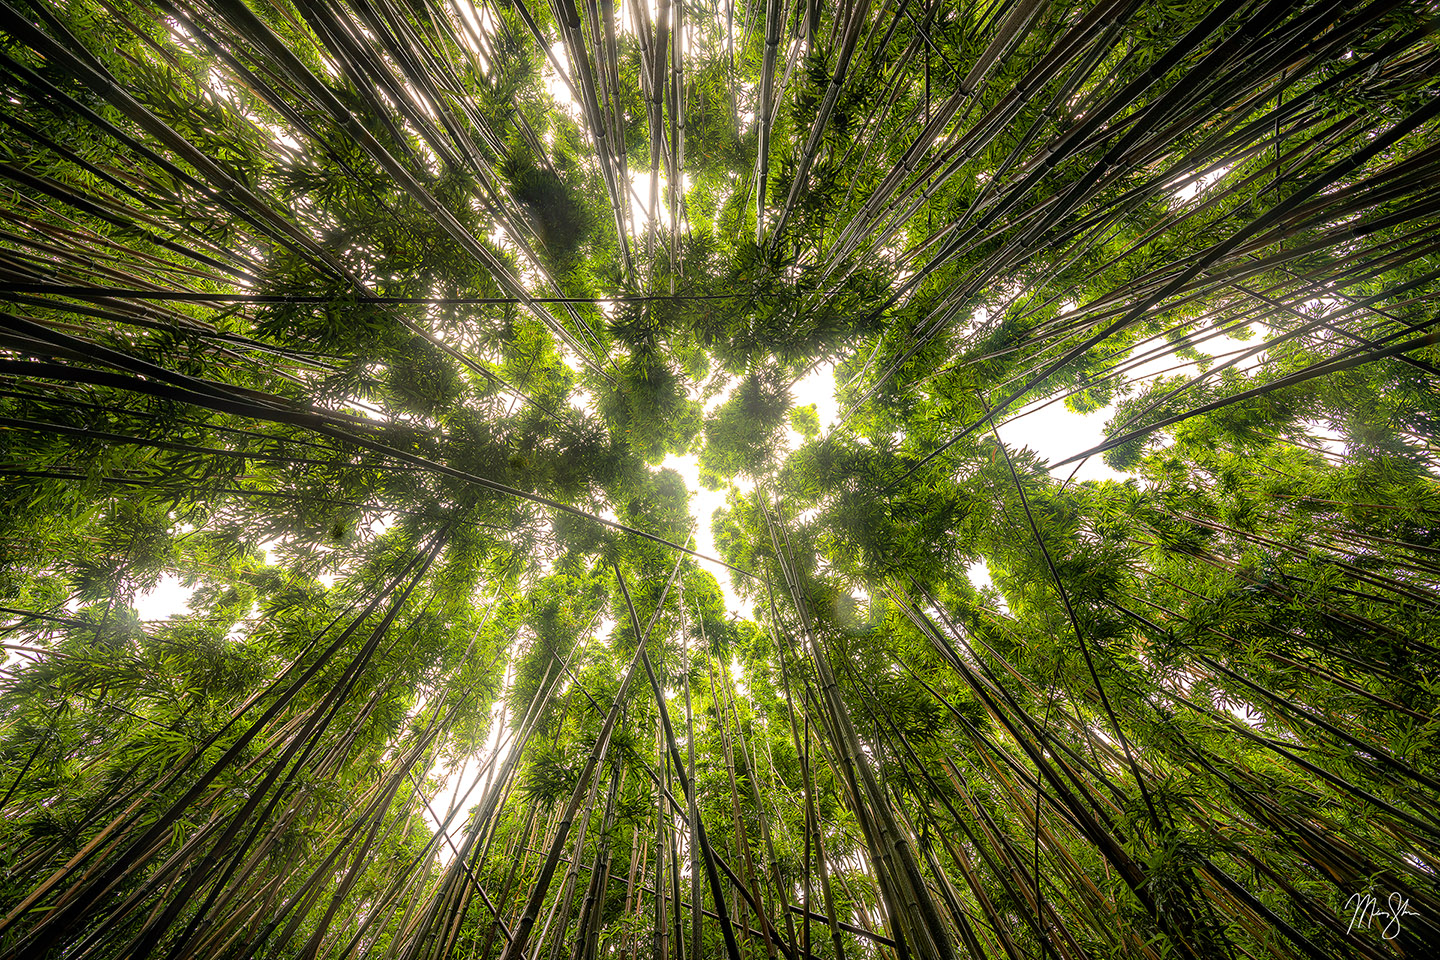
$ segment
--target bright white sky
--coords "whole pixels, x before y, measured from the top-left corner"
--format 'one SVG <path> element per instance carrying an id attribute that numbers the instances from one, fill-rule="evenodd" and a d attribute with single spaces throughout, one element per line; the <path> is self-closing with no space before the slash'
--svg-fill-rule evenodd
<path id="1" fill-rule="evenodd" d="M 450 816 L 449 825 L 446 830 L 448 841 L 443 841 L 436 857 L 442 865 L 449 863 L 462 841 L 466 823 L 466 810 L 478 802 L 494 782 L 495 771 L 505 760 L 514 744 L 513 732 L 505 718 L 501 699 L 491 705 L 491 727 L 484 746 L 477 755 L 462 758 L 455 762 L 437 761 L 427 776 L 440 781 L 439 791 L 428 799 L 428 807 L 421 813 L 432 831 L 438 830 L 441 822 Z M 508 692 L 514 674 L 508 666 L 503 688 Z M 456 809 L 460 810 L 451 818 L 450 813 Z"/>
<path id="2" fill-rule="evenodd" d="M 194 589 L 184 587 L 179 578 L 173 574 L 165 573 L 152 590 L 136 595 L 134 605 L 139 619 L 143 621 L 164 619 L 170 616 L 189 612 L 188 601 Z"/>

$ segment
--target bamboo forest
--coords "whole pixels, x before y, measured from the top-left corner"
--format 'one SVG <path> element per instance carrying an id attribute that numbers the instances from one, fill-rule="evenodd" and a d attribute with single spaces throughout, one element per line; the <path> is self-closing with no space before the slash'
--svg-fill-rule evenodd
<path id="1" fill-rule="evenodd" d="M 1440 946 L 1440 2 L 1405 0 L 0 0 L 0 960 L 1331 960 L 1434 960 Z"/>

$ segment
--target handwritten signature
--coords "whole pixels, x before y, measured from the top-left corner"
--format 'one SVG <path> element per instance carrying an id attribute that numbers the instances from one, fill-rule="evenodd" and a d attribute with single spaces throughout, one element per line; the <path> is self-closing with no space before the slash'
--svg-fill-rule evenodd
<path id="1" fill-rule="evenodd" d="M 1405 916 L 1415 916 L 1419 914 L 1410 908 L 1409 901 L 1398 893 L 1391 892 L 1384 904 L 1385 909 L 1372 893 L 1356 893 L 1347 900 L 1346 906 L 1352 908 L 1352 916 L 1347 933 L 1352 931 L 1358 926 L 1364 926 L 1374 923 L 1377 919 L 1386 918 L 1380 934 L 1386 940 L 1392 939 L 1400 934 L 1400 920 Z"/>

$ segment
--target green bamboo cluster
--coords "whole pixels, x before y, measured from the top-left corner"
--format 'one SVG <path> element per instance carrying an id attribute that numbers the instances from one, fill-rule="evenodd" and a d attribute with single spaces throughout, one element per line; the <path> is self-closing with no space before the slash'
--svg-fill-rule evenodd
<path id="1" fill-rule="evenodd" d="M 706 960 L 1429 959 L 1440 945 L 1440 330 L 1440 18 L 1422 0 L 657 0 L 0 0 L 0 957 L 87 960 Z M 824 423 L 805 390 L 832 370 L 837 415 Z M 1020 442 L 1058 404 L 1075 435 Z M 725 504 L 695 519 L 682 467 Z M 148 597 L 187 598 L 145 619 Z"/>

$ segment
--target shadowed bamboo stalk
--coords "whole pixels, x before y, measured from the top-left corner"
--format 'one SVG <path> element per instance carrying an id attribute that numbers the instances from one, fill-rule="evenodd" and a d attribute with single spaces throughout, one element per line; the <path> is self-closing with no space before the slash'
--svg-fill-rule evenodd
<path id="1" fill-rule="evenodd" d="M 952 957 L 954 951 L 908 844 L 899 834 L 888 804 L 875 779 L 838 690 L 827 656 L 814 633 L 801 589 L 786 558 L 790 551 L 781 545 L 785 532 L 782 526 L 777 537 L 773 523 L 771 527 L 772 542 L 808 640 L 820 683 L 829 735 L 836 741 L 836 756 L 842 758 L 842 768 L 856 802 L 856 812 L 863 826 L 873 817 L 873 826 L 865 831 L 883 890 L 887 885 L 886 905 L 900 924 L 907 928 L 907 941 L 921 956 Z"/>
<path id="2" fill-rule="evenodd" d="M 678 559 L 648 623 L 642 632 L 632 604 L 629 609 L 637 642 L 637 651 L 626 670 L 619 689 L 560 819 L 548 853 L 532 889 L 524 912 L 516 926 L 515 933 L 500 955 L 501 960 L 518 960 L 523 956 L 576 815 L 584 798 L 589 792 L 594 775 L 604 758 L 638 664 L 648 662 L 645 657 L 645 645 L 651 629 L 660 615 L 664 600 L 680 569 Z M 616 574 L 628 605 L 629 593 L 624 578 L 617 568 Z"/>

